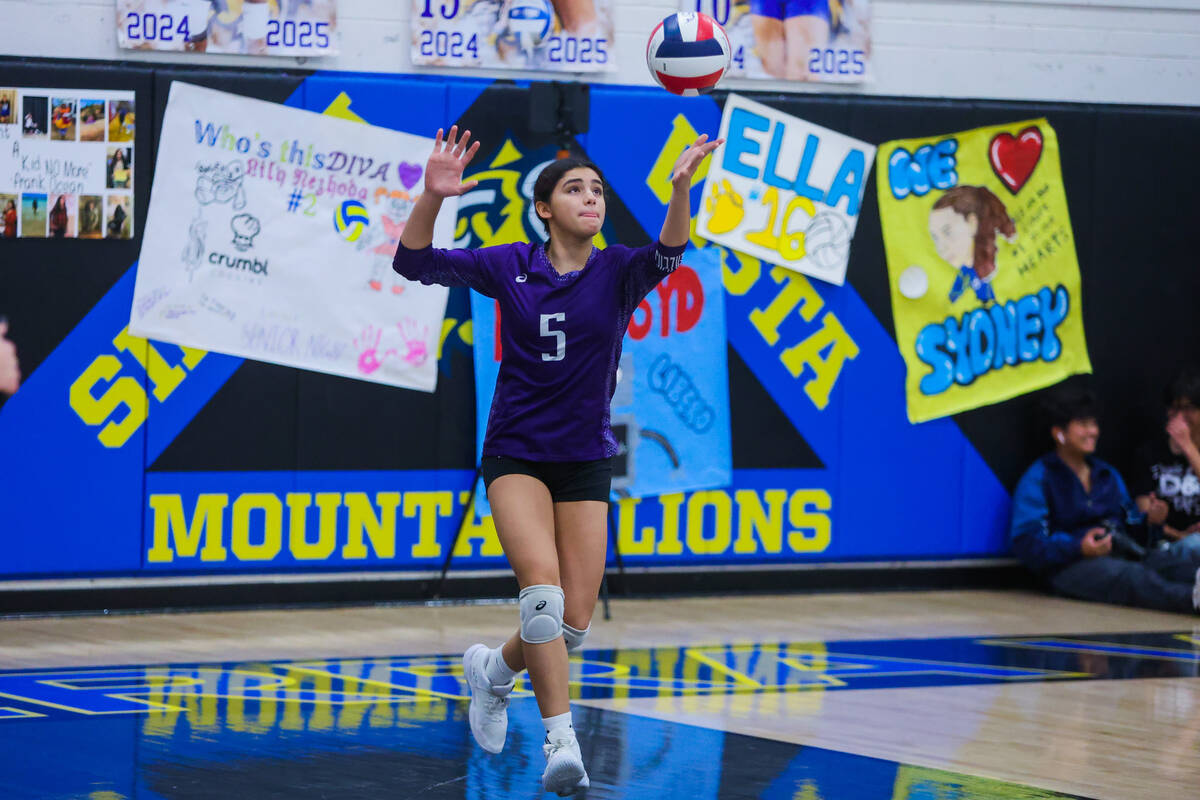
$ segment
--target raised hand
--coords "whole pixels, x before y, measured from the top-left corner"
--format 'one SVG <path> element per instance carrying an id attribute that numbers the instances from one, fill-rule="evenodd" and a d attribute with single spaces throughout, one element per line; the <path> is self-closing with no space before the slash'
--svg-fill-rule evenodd
<path id="1" fill-rule="evenodd" d="M 461 195 L 475 187 L 479 181 L 462 182 L 463 172 L 479 148 L 479 142 L 470 143 L 471 131 L 465 131 L 459 138 L 457 126 L 452 126 L 443 142 L 443 129 L 437 131 L 434 147 L 426 166 L 425 175 L 425 191 L 441 198 Z"/>
<path id="2" fill-rule="evenodd" d="M 702 134 L 696 141 L 681 153 L 674 166 L 671 180 L 674 187 L 686 189 L 690 188 L 693 176 L 699 166 L 711 152 L 724 143 L 725 139 L 717 139 L 709 142 L 707 134 Z"/>

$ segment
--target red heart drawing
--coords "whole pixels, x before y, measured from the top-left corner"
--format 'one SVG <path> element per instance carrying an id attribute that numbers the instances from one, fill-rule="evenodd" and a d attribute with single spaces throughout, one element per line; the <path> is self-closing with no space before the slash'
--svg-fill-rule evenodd
<path id="1" fill-rule="evenodd" d="M 1042 133 L 1035 125 L 1024 129 L 1015 137 L 1008 133 L 1002 133 L 993 137 L 989 146 L 989 157 L 992 168 L 996 174 L 1013 194 L 1017 194 L 1029 179 L 1040 159 L 1044 143 Z"/>

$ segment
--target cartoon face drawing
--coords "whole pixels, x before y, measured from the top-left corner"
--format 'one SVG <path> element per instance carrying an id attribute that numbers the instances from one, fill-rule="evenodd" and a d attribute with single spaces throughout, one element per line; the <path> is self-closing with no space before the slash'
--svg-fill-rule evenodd
<path id="1" fill-rule="evenodd" d="M 986 187 L 962 185 L 947 190 L 934 204 L 929 214 L 929 232 L 937 253 L 957 274 L 948 298 L 955 303 L 969 287 L 978 300 L 984 304 L 997 300 L 991 283 L 997 271 L 997 236 L 1013 241 L 1016 235 L 1015 225 L 1002 201 Z"/>
<path id="2" fill-rule="evenodd" d="M 952 208 L 946 207 L 933 210 L 929 217 L 929 231 L 938 255 L 952 267 L 973 266 L 975 236 L 978 229 L 978 218 L 973 213 L 963 217 Z"/>
<path id="3" fill-rule="evenodd" d="M 243 169 L 240 163 L 231 161 L 228 165 L 214 164 L 196 166 L 199 173 L 195 189 L 195 197 L 203 205 L 232 202 L 235 209 L 241 209 L 245 204 L 245 193 L 242 185 Z"/>

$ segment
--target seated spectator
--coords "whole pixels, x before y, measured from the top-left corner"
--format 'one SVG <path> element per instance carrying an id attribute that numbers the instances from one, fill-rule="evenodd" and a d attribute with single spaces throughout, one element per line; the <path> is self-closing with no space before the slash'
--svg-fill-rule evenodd
<path id="1" fill-rule="evenodd" d="M 1182 371 L 1164 392 L 1167 409 L 1165 436 L 1159 436 L 1146 443 L 1138 453 L 1137 469 L 1131 482 L 1138 506 L 1150 519 L 1162 524 L 1163 546 L 1177 552 L 1200 553 L 1200 434 L 1200 370 L 1189 368 Z"/>
<path id="2" fill-rule="evenodd" d="M 1014 495 L 1011 543 L 1013 552 L 1057 594 L 1080 599 L 1169 611 L 1195 613 L 1200 610 L 1200 557 L 1144 546 L 1152 542 L 1146 517 L 1133 502 L 1117 470 L 1094 456 L 1099 433 L 1097 402 L 1090 392 L 1060 388 L 1049 394 L 1043 404 L 1054 450 L 1034 462 L 1020 480 Z"/>

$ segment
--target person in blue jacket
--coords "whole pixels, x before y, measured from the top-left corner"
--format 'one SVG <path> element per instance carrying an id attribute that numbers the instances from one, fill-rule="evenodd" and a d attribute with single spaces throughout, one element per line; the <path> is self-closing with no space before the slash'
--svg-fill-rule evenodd
<path id="1" fill-rule="evenodd" d="M 1151 546 L 1160 534 L 1133 502 L 1118 471 L 1094 455 L 1100 431 L 1097 402 L 1089 391 L 1061 387 L 1048 395 L 1042 406 L 1055 450 L 1036 460 L 1021 478 L 1014 494 L 1010 539 L 1012 552 L 1056 593 L 1073 598 L 1191 614 L 1200 611 L 1200 557 L 1174 553 Z"/>

